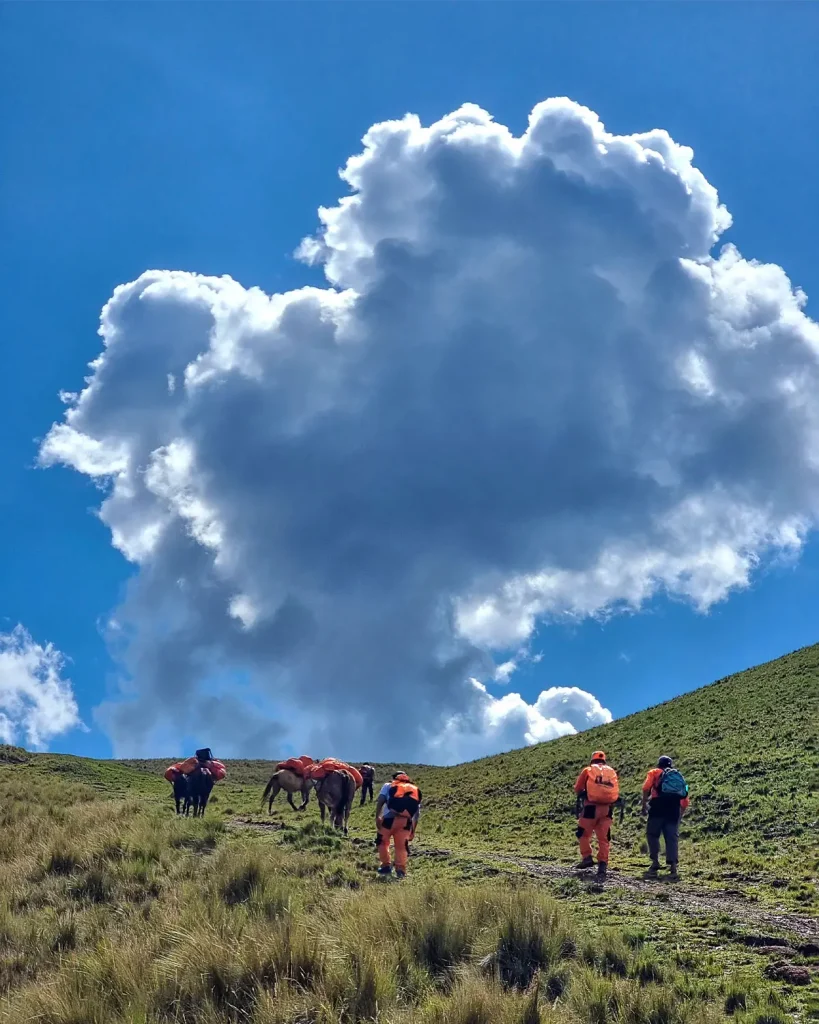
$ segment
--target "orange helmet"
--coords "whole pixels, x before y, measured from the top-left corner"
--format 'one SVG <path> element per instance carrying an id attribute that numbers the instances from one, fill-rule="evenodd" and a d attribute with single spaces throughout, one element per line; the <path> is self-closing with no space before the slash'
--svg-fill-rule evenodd
<path id="1" fill-rule="evenodd" d="M 607 760 L 605 752 L 598 750 L 593 753 L 591 760 L 592 763 L 600 761 L 604 762 Z"/>

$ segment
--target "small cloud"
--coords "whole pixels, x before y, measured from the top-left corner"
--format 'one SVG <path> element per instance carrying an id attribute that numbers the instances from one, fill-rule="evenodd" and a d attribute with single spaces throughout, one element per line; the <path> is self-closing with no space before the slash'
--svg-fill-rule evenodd
<path id="1" fill-rule="evenodd" d="M 439 763 L 452 764 L 474 759 L 485 755 L 543 742 L 612 721 L 612 714 L 595 696 L 577 687 L 552 687 L 541 692 L 533 703 L 529 704 L 519 693 L 508 693 L 499 698 L 494 698 L 480 681 L 471 679 L 476 700 L 469 710 L 452 716 L 441 733 L 430 741 L 429 747 Z"/>
<path id="2" fill-rule="evenodd" d="M 619 660 L 620 660 L 626 663 L 631 663 L 631 656 L 626 652 L 621 651 L 618 656 Z"/>
<path id="3" fill-rule="evenodd" d="M 80 719 L 71 681 L 63 677 L 64 657 L 52 644 L 38 645 L 23 627 L 19 625 L 9 633 L 0 633 L 0 741 L 8 743 L 24 742 L 28 747 L 43 749 L 51 738 L 77 727 L 84 728 Z"/>
<path id="4" fill-rule="evenodd" d="M 514 658 L 499 665 L 496 669 L 494 674 L 494 678 L 497 683 L 508 684 L 511 677 L 518 667 L 518 663 Z"/>

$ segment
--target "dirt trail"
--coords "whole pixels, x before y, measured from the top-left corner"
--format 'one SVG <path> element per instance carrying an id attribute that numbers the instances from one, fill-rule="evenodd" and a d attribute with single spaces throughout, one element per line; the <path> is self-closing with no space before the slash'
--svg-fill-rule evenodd
<path id="1" fill-rule="evenodd" d="M 598 883 L 593 872 L 582 873 L 564 866 L 537 862 L 518 857 L 499 854 L 485 854 L 479 861 L 511 864 L 530 876 L 555 879 L 579 878 L 594 887 L 615 888 L 656 900 L 660 897 L 664 906 L 688 915 L 724 914 L 756 930 L 784 931 L 804 941 L 819 939 L 819 918 L 797 914 L 773 907 L 766 907 L 747 898 L 738 890 L 727 889 L 722 891 L 694 887 L 682 881 L 676 882 L 643 879 L 611 870 L 605 883 Z"/>
<path id="2" fill-rule="evenodd" d="M 724 914 L 751 930 L 762 934 L 756 936 L 761 946 L 771 933 L 785 932 L 805 943 L 819 943 L 819 918 L 794 913 L 754 902 L 735 889 L 715 890 L 691 886 L 683 880 L 674 883 L 661 880 L 648 880 L 611 870 L 605 883 L 599 883 L 593 872 L 578 872 L 570 867 L 497 853 L 477 853 L 471 856 L 461 851 L 430 848 L 417 843 L 411 853 L 416 857 L 451 859 L 458 864 L 509 866 L 533 878 L 564 879 L 578 879 L 594 891 L 602 891 L 603 886 L 660 903 L 664 907 L 689 916 Z M 235 828 L 271 832 L 287 827 L 275 822 L 261 822 L 245 819 L 235 819 L 230 825 Z M 372 846 L 369 841 L 356 837 L 351 840 L 357 846 Z M 770 941 L 771 946 L 779 944 L 775 938 Z"/>

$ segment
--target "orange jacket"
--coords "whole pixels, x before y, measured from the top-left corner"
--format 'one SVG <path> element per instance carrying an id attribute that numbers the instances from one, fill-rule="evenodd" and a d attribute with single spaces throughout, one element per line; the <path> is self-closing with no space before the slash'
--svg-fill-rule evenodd
<path id="1" fill-rule="evenodd" d="M 646 778 L 642 787 L 643 794 L 650 794 L 652 798 L 656 798 L 660 795 L 657 786 L 663 774 L 663 769 L 659 768 L 654 768 L 648 771 Z M 683 812 L 688 808 L 690 801 L 687 796 L 680 801 L 680 807 Z"/>

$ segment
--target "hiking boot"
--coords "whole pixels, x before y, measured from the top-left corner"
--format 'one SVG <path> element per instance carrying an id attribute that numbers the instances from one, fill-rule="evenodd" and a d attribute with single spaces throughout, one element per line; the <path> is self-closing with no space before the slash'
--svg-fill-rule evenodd
<path id="1" fill-rule="evenodd" d="M 386 876 L 392 874 L 392 867 L 387 865 L 383 865 L 379 867 L 377 872 L 379 875 Z"/>
<path id="2" fill-rule="evenodd" d="M 645 873 L 645 877 L 650 878 L 656 878 L 660 870 L 660 866 L 658 862 L 652 862 L 651 864 Z"/>
<path id="3" fill-rule="evenodd" d="M 669 871 L 668 878 L 671 880 L 678 880 L 680 876 L 679 875 L 677 865 L 676 863 L 669 863 L 668 866 Z"/>
<path id="4" fill-rule="evenodd" d="M 585 857 L 580 863 L 576 865 L 576 870 L 582 870 L 594 867 L 594 859 L 591 857 Z"/>
<path id="5" fill-rule="evenodd" d="M 396 869 L 395 874 L 397 879 L 404 879 L 406 876 L 406 872 L 400 869 Z"/>
<path id="6" fill-rule="evenodd" d="M 597 877 L 600 879 L 605 879 L 607 875 L 607 862 L 600 861 L 598 864 L 597 873 Z"/>

